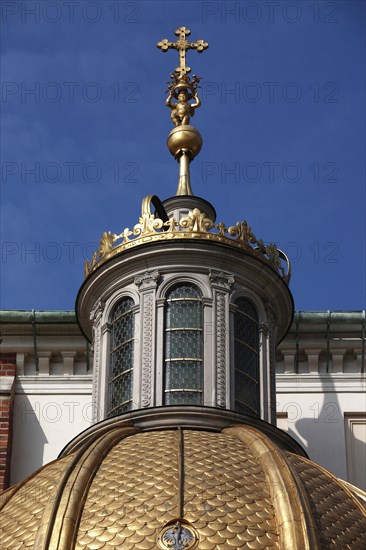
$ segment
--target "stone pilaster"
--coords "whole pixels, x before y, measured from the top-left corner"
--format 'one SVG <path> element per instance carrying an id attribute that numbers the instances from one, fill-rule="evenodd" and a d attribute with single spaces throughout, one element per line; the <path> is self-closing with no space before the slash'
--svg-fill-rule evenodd
<path id="1" fill-rule="evenodd" d="M 295 360 L 296 352 L 295 348 L 291 349 L 283 348 L 281 350 L 284 357 L 284 373 L 287 374 L 294 374 L 295 372 Z"/>
<path id="2" fill-rule="evenodd" d="M 331 372 L 334 373 L 342 373 L 343 371 L 343 365 L 344 357 L 346 350 L 344 349 L 335 349 L 333 350 L 332 351 L 332 365 Z"/>
<path id="3" fill-rule="evenodd" d="M 25 373 L 25 359 L 27 355 L 27 353 L 16 352 L 16 372 L 18 376 L 24 375 Z"/>
<path id="4" fill-rule="evenodd" d="M 50 364 L 51 352 L 47 351 L 39 351 L 38 354 L 38 366 L 39 374 L 42 375 L 49 375 L 50 373 Z"/>
<path id="5" fill-rule="evenodd" d="M 74 361 L 76 354 L 76 352 L 72 351 L 61 351 L 61 354 L 63 358 L 63 371 L 64 375 L 68 375 L 70 376 L 74 374 Z"/>
<path id="6" fill-rule="evenodd" d="M 308 358 L 308 372 L 312 374 L 318 374 L 319 372 L 319 357 L 321 350 L 321 348 L 310 348 L 305 350 Z"/>
<path id="7" fill-rule="evenodd" d="M 230 359 L 229 352 L 230 348 L 229 331 L 229 294 L 231 287 L 234 282 L 234 276 L 230 273 L 210 270 L 209 276 L 211 283 L 213 298 L 214 316 L 215 338 L 213 339 L 214 351 L 213 356 L 216 363 L 216 405 L 226 409 L 229 405 L 229 382 L 230 376 L 229 363 Z"/>
<path id="8" fill-rule="evenodd" d="M 267 405 L 265 408 L 266 414 L 268 414 L 268 418 L 262 418 L 266 421 L 276 425 L 276 393 L 275 360 L 276 337 L 277 323 L 278 321 L 275 313 L 271 306 L 268 303 L 265 309 L 267 317 L 268 334 L 267 341 L 267 356 L 268 360 L 267 369 L 267 382 L 266 395 L 268 400 Z"/>
<path id="9" fill-rule="evenodd" d="M 141 407 L 149 407 L 154 405 L 154 369 L 155 347 L 155 301 L 156 289 L 159 278 L 159 272 L 156 270 L 150 272 L 146 272 L 142 275 L 135 277 L 134 281 L 140 292 L 141 311 L 140 315 L 141 325 L 140 333 L 141 337 L 141 344 L 140 348 L 141 356 L 141 397 L 134 389 L 134 400 L 138 402 L 141 398 Z"/>
<path id="10" fill-rule="evenodd" d="M 98 300 L 90 314 L 90 318 L 93 323 L 93 335 L 92 348 L 94 353 L 93 366 L 93 378 L 92 399 L 93 421 L 94 423 L 101 419 L 101 412 L 98 397 L 99 391 L 102 391 L 100 380 L 101 374 L 100 369 L 101 363 L 101 321 L 103 310 L 103 305 L 100 299 Z"/>

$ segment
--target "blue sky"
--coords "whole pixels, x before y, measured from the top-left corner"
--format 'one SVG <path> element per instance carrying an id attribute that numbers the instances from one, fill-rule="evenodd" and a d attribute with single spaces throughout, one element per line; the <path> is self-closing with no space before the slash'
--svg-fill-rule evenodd
<path id="1" fill-rule="evenodd" d="M 179 60 L 176 52 L 161 53 L 154 44 L 163 38 L 174 39 L 174 30 L 183 24 L 191 30 L 191 39 L 204 38 L 210 46 L 202 55 L 192 52 L 187 55 L 193 73 L 202 76 L 202 106 L 192 121 L 203 135 L 204 147 L 192 165 L 193 192 L 213 203 L 221 220 L 230 225 L 245 218 L 258 238 L 278 244 L 293 261 L 292 290 L 297 310 L 365 309 L 365 3 L 361 1 L 230 2 L 96 1 L 2 1 L 1 185 L 1 309 L 72 309 L 78 288 L 82 284 L 84 257 L 91 255 L 104 229 L 117 233 L 137 223 L 142 197 L 153 192 L 163 199 L 175 194 L 178 170 L 164 143 L 172 127 L 165 101 L 166 82 Z"/>

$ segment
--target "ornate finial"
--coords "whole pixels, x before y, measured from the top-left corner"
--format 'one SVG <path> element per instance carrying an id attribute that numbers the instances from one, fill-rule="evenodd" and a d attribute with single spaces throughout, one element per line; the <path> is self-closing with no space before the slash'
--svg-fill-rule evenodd
<path id="1" fill-rule="evenodd" d="M 175 35 L 179 37 L 175 43 L 164 39 L 156 44 L 164 52 L 172 49 L 179 50 L 180 64 L 171 75 L 171 80 L 168 84 L 166 105 L 171 109 L 171 118 L 175 127 L 168 137 L 168 147 L 171 153 L 180 163 L 180 170 L 177 195 L 192 195 L 189 165 L 200 150 L 202 145 L 202 139 L 197 129 L 190 125 L 190 120 L 201 103 L 198 92 L 200 77 L 193 75 L 191 80 L 189 75 L 191 68 L 186 65 L 186 50 L 193 49 L 200 53 L 208 48 L 208 44 L 201 39 L 194 42 L 189 42 L 186 37 L 190 35 L 190 30 L 183 26 L 175 31 Z"/>
<path id="2" fill-rule="evenodd" d="M 208 44 L 201 39 L 191 43 L 187 41 L 186 37 L 190 35 L 191 31 L 183 26 L 175 31 L 175 35 L 180 38 L 175 42 L 171 42 L 166 39 L 164 39 L 157 43 L 157 47 L 161 49 L 163 52 L 167 52 L 169 48 L 170 49 L 175 49 L 179 51 L 180 61 L 180 66 L 175 69 L 175 73 L 177 73 L 178 77 L 182 78 L 186 75 L 191 71 L 190 67 L 186 66 L 186 51 L 189 49 L 194 49 L 201 53 L 208 48 Z"/>
<path id="3" fill-rule="evenodd" d="M 165 104 L 171 109 L 171 118 L 175 126 L 184 125 L 189 125 L 190 117 L 193 116 L 196 108 L 200 107 L 201 102 L 198 96 L 197 88 L 199 88 L 198 84 L 201 79 L 194 74 L 191 81 L 187 75 L 180 78 L 176 72 L 171 74 L 171 80 L 168 84 L 168 97 Z M 194 99 L 194 103 L 189 103 L 190 99 Z M 171 100 L 175 99 L 176 103 Z"/>

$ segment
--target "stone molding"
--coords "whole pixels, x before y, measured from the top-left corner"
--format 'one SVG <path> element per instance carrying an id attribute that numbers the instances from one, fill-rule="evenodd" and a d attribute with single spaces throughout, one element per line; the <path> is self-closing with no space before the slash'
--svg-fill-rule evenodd
<path id="1" fill-rule="evenodd" d="M 92 396 L 92 387 L 93 375 L 74 375 L 62 375 L 42 376 L 38 375 L 28 376 L 30 375 L 17 376 L 15 383 L 15 393 L 19 395 L 22 394 L 37 394 L 56 395 L 65 394 L 65 396 L 72 395 L 83 394 Z"/>

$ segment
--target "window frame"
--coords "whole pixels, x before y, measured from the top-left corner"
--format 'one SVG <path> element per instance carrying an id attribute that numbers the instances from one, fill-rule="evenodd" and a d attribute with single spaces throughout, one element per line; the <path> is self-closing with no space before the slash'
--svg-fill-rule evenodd
<path id="1" fill-rule="evenodd" d="M 111 418 L 130 411 L 133 407 L 134 375 L 135 345 L 136 336 L 135 331 L 135 302 L 133 298 L 127 294 L 118 299 L 111 310 L 109 317 L 110 321 L 109 360 L 107 383 L 106 418 Z M 121 372 L 113 376 L 113 354 L 126 345 L 131 345 L 131 355 L 129 361 L 129 367 Z M 112 407 L 113 397 L 114 383 L 126 375 L 130 375 L 130 387 L 128 399 Z M 115 339 L 114 332 L 117 322 L 128 315 L 130 315 L 131 327 L 126 329 L 126 333 L 131 332 L 131 337 L 127 338 L 115 346 Z M 123 302 L 129 302 L 129 308 L 115 319 L 113 319 L 116 310 L 120 307 Z"/>
<path id="2" fill-rule="evenodd" d="M 249 297 L 245 295 L 236 295 L 233 303 L 234 307 L 233 324 L 233 387 L 233 400 L 234 410 L 239 413 L 257 417 L 261 417 L 261 386 L 260 363 L 259 329 L 260 323 L 260 318 L 258 308 L 255 302 Z M 238 314 L 255 323 L 255 345 L 254 347 L 247 342 L 238 338 L 237 333 L 237 324 Z M 241 347 L 241 353 L 246 350 L 249 354 L 254 354 L 255 360 L 255 378 L 243 369 L 239 369 L 237 363 L 238 347 L 237 349 L 238 342 Z M 238 382 L 239 376 L 244 384 L 248 379 L 255 389 L 253 401 L 250 403 L 239 400 L 238 392 L 239 388 Z M 242 300 L 248 303 L 255 312 L 255 318 L 244 311 L 240 310 L 238 302 Z"/>
<path id="3" fill-rule="evenodd" d="M 204 402 L 204 312 L 203 301 L 204 297 L 201 289 L 196 283 L 189 280 L 180 280 L 167 288 L 165 294 L 163 321 L 163 361 L 162 400 L 164 406 L 184 406 L 188 405 L 197 406 L 202 406 Z M 187 302 L 195 302 L 199 304 L 199 322 L 200 326 L 182 327 L 167 326 L 168 320 L 168 304 Z M 179 358 L 168 356 L 168 350 L 171 344 L 168 339 L 171 334 L 180 332 L 193 333 L 195 332 L 200 334 L 199 341 L 199 357 L 183 357 Z M 167 370 L 170 363 L 192 363 L 196 365 L 195 368 L 200 369 L 197 377 L 199 381 L 198 387 L 186 388 L 183 387 L 173 388 L 167 384 Z M 169 403 L 168 396 L 172 394 L 180 394 L 183 400 L 185 393 L 191 395 L 196 393 L 199 397 L 199 402 L 193 403 Z M 183 287 L 189 287 L 194 290 L 196 296 L 180 297 L 169 297 L 176 291 Z"/>

